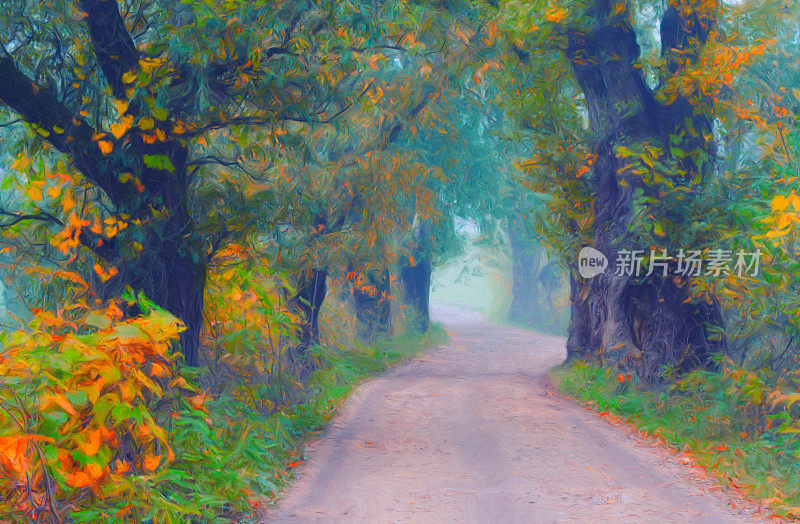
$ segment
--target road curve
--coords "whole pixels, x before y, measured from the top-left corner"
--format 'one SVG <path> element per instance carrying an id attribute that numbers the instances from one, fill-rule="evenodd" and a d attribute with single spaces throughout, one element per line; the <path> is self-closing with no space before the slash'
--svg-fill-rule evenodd
<path id="1" fill-rule="evenodd" d="M 263 522 L 464 522 L 487 523 L 516 522 L 636 522 L 716 523 L 733 522 L 764 522 L 753 515 L 754 508 L 731 497 L 668 451 L 655 446 L 569 401 L 548 393 L 542 381 L 544 373 L 565 358 L 564 340 L 510 327 L 490 324 L 473 315 L 447 310 L 437 312 L 451 333 L 449 343 L 361 385 L 346 403 L 323 436 L 306 447 L 307 463 L 298 467 L 295 480 L 276 508 L 267 511 Z"/>

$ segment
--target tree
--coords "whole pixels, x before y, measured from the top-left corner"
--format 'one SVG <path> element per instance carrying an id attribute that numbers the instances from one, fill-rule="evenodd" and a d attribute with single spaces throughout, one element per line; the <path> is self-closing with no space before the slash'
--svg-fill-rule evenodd
<path id="1" fill-rule="evenodd" d="M 28 173 L 21 185 L 40 189 L 57 175 L 70 180 L 58 197 L 32 199 L 33 212 L 18 210 L 16 218 L 65 226 L 53 240 L 65 255 L 79 247 L 92 251 L 100 296 L 115 296 L 127 287 L 142 292 L 183 320 L 187 327 L 180 337 L 186 364 L 197 365 L 203 291 L 208 260 L 223 243 L 246 233 L 254 218 L 231 220 L 236 211 L 258 208 L 259 200 L 270 196 L 256 185 L 246 189 L 232 180 L 243 159 L 262 166 L 256 175 L 267 173 L 271 159 L 296 151 L 308 126 L 329 124 L 353 106 L 368 86 L 359 73 L 369 69 L 365 51 L 381 37 L 373 8 L 356 3 L 304 2 L 229 2 L 222 4 L 175 4 L 158 0 L 124 3 L 108 0 L 82 0 L 76 9 L 67 1 L 45 3 L 32 0 L 7 5 L 0 20 L 6 36 L 0 58 L 0 102 L 28 128 L 30 139 L 18 141 L 19 168 Z M 244 192 L 251 205 L 232 204 L 223 199 Z M 74 195 L 82 193 L 82 204 L 76 207 Z M 210 213 L 208 203 L 224 201 Z"/>
<path id="2" fill-rule="evenodd" d="M 555 196 L 549 206 L 558 232 L 550 235 L 550 244 L 571 263 L 572 315 L 567 347 L 571 357 L 599 357 L 608 363 L 631 367 L 647 379 L 658 380 L 665 364 L 680 370 L 712 365 L 710 357 L 725 346 L 713 332 L 723 324 L 719 302 L 713 295 L 695 296 L 690 279 L 644 268 L 643 274 L 618 274 L 613 269 L 590 280 L 581 278 L 574 265 L 579 247 L 592 244 L 614 262 L 624 250 L 667 249 L 674 255 L 686 238 L 694 200 L 715 176 L 715 147 L 712 130 L 713 102 L 703 89 L 685 90 L 695 70 L 723 40 L 717 25 L 718 4 L 706 2 L 672 2 L 665 10 L 657 11 L 659 38 L 648 32 L 633 8 L 625 3 L 599 1 L 573 7 L 572 11 L 552 5 L 538 5 L 510 13 L 510 3 L 501 17 L 509 44 L 505 54 L 511 73 L 502 82 L 507 101 L 520 112 L 520 130 L 533 138 L 539 147 L 521 166 L 529 172 L 537 189 Z M 695 237 L 706 246 L 714 234 Z M 642 47 L 637 41 L 661 44 Z"/>

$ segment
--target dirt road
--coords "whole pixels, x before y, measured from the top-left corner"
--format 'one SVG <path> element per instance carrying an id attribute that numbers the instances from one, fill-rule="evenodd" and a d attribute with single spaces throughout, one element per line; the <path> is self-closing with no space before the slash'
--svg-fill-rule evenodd
<path id="1" fill-rule="evenodd" d="M 519 329 L 492 325 L 466 313 L 438 312 L 451 334 L 449 343 L 362 385 L 349 400 L 324 435 L 305 449 L 309 461 L 298 468 L 294 484 L 279 505 L 267 514 L 268 522 L 465 522 L 488 523 L 513 522 L 708 522 L 757 522 L 746 505 L 734 500 L 673 455 L 609 423 L 568 400 L 548 394 L 540 377 L 565 358 L 564 339 L 539 335 Z"/>

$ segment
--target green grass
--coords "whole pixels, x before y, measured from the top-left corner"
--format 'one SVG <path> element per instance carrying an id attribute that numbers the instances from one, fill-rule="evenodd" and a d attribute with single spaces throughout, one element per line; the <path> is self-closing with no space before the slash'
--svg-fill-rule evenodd
<path id="1" fill-rule="evenodd" d="M 626 418 L 629 423 L 648 434 L 660 436 L 670 448 L 682 451 L 694 459 L 725 486 L 741 490 L 743 494 L 770 507 L 775 514 L 790 518 L 800 518 L 800 443 L 798 439 L 798 421 L 790 406 L 776 410 L 768 400 L 770 387 L 753 371 L 739 369 L 722 372 L 696 371 L 661 392 L 643 390 L 632 380 L 600 365 L 574 361 L 553 370 L 550 377 L 555 386 L 563 393 L 601 412 L 606 412 Z"/>

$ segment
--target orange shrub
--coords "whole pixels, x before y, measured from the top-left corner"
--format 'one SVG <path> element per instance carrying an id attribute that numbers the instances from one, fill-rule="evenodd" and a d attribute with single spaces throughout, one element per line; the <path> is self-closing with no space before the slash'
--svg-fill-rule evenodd
<path id="1" fill-rule="evenodd" d="M 174 457 L 165 432 L 154 420 L 153 407 L 164 394 L 164 388 L 186 384 L 174 371 L 174 358 L 168 349 L 183 328 L 175 318 L 160 310 L 152 310 L 139 318 L 125 319 L 119 303 L 111 302 L 99 308 L 75 305 L 58 312 L 35 311 L 26 328 L 0 334 L 0 514 L 40 521 L 58 521 L 66 514 L 84 509 L 96 498 L 128 498 L 134 487 L 129 478 L 135 474 L 140 481 Z"/>

